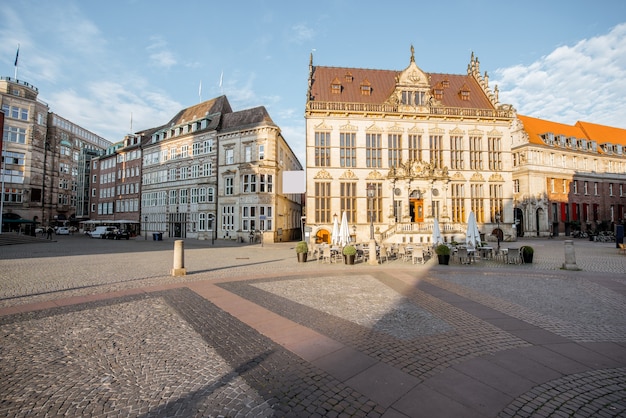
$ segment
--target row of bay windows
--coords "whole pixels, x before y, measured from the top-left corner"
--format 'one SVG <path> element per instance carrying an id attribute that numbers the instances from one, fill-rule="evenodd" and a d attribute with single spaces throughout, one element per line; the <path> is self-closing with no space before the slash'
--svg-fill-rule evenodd
<path id="1" fill-rule="evenodd" d="M 158 184 L 170 181 L 184 180 L 205 177 L 209 177 L 213 175 L 213 169 L 211 162 L 199 164 L 195 164 L 191 166 L 181 167 L 176 167 L 142 174 L 142 184 Z"/>
<path id="2" fill-rule="evenodd" d="M 138 212 L 139 208 L 139 200 L 135 198 L 136 199 L 124 199 L 113 201 L 105 202 L 101 202 L 97 204 L 91 204 L 91 212 L 95 212 L 97 210 L 98 215 L 107 215 L 117 213 Z"/>
<path id="3" fill-rule="evenodd" d="M 557 189 L 560 182 L 560 193 L 569 194 L 569 189 L 570 183 L 572 192 L 575 195 L 581 194 L 599 196 L 601 192 L 601 183 L 597 182 L 593 182 L 592 187 L 590 187 L 590 181 L 582 181 L 582 190 L 579 189 L 579 180 L 571 180 L 550 178 L 550 191 L 553 193 L 557 193 Z M 613 197 L 617 196 L 622 197 L 624 196 L 624 184 L 618 184 L 616 188 L 614 183 L 608 183 L 608 196 Z M 514 190 L 519 191 L 519 183 L 514 183 Z"/>
<path id="4" fill-rule="evenodd" d="M 189 144 L 184 144 L 179 147 L 177 146 L 173 146 L 169 148 L 164 148 L 153 151 L 146 150 L 143 156 L 143 165 L 146 166 L 189 157 L 192 156 L 196 156 L 205 155 L 213 152 L 213 139 L 208 139 L 201 142 L 194 142 L 190 148 Z"/>
<path id="5" fill-rule="evenodd" d="M 516 152 L 512 153 L 513 163 L 514 168 L 524 163 L 569 169 L 587 171 L 591 170 L 597 172 L 620 173 L 626 172 L 626 161 L 620 161 L 611 159 L 607 157 L 600 160 L 596 158 L 593 159 L 560 153 L 558 154 L 551 152 L 545 152 L 541 150 L 529 150 L 526 152 Z"/>
<path id="6" fill-rule="evenodd" d="M 378 223 L 383 222 L 383 183 L 366 183 L 366 189 L 373 185 L 375 192 L 373 198 L 365 197 L 363 193 L 357 193 L 357 182 L 339 182 L 339 195 L 334 197 L 331 193 L 331 182 L 315 182 L 314 187 L 315 223 L 322 224 L 332 223 L 331 213 L 346 213 L 349 224 L 357 221 L 358 203 L 366 205 L 360 209 L 367 214 L 367 221 L 371 216 L 373 222 Z M 469 188 L 469 195 L 467 195 L 467 184 L 451 182 L 449 186 L 450 194 L 450 214 L 452 222 L 462 223 L 467 222 L 468 209 L 474 212 L 478 223 L 490 222 L 496 223 L 496 214 L 502 214 L 504 206 L 503 184 L 491 184 L 470 183 Z M 333 208 L 330 201 L 335 197 L 339 197 L 339 208 Z M 433 202 L 433 213 L 439 214 L 439 199 Z M 393 205 L 399 210 L 402 206 L 402 200 L 396 200 Z M 396 212 L 397 221 L 401 221 L 401 214 Z"/>
<path id="7" fill-rule="evenodd" d="M 367 133 L 365 137 L 365 147 L 358 147 L 356 133 L 339 133 L 339 167 L 357 167 L 357 161 L 363 161 L 363 157 L 359 159 L 357 153 L 363 153 L 366 167 L 371 168 L 383 168 L 383 154 L 386 152 L 386 167 L 395 167 L 404 161 L 411 160 L 422 161 L 427 151 L 431 163 L 434 168 L 442 168 L 447 164 L 450 169 L 461 170 L 465 169 L 476 170 L 501 170 L 503 166 L 501 137 L 488 137 L 485 142 L 484 137 L 474 136 L 467 138 L 460 136 L 450 136 L 446 138 L 442 135 L 429 135 L 427 144 L 421 134 L 410 134 L 405 137 L 401 134 L 389 133 L 386 137 L 386 146 L 383 147 L 383 134 L 377 133 Z M 315 132 L 315 167 L 330 167 L 338 163 L 331 160 L 331 132 Z M 445 163 L 446 153 L 449 158 L 449 164 Z"/>
<path id="8" fill-rule="evenodd" d="M 600 218 L 600 205 L 596 203 L 580 203 L 552 202 L 552 223 L 578 221 L 587 223 L 605 220 Z M 610 222 L 621 221 L 625 218 L 625 206 L 620 204 L 621 205 L 609 205 L 608 210 L 608 219 Z"/>
<path id="9" fill-rule="evenodd" d="M 222 223 L 220 228 L 224 231 L 233 231 L 237 229 L 244 231 L 271 231 L 273 226 L 273 215 L 272 206 L 252 205 L 246 205 L 239 207 L 240 212 L 238 217 L 240 222 L 240 226 L 236 225 L 237 216 L 235 216 L 237 207 L 233 205 L 227 205 L 221 207 L 221 217 Z"/>
<path id="10" fill-rule="evenodd" d="M 96 196 L 96 190 L 99 190 L 99 197 L 104 198 L 113 197 L 119 195 L 125 195 L 130 194 L 139 193 L 140 190 L 139 183 L 127 183 L 123 184 L 120 184 L 116 186 L 96 189 L 97 188 L 92 188 L 91 196 L 94 197 Z"/>
<path id="11" fill-rule="evenodd" d="M 212 187 L 194 187 L 189 189 L 174 189 L 167 191 L 161 191 L 147 192 L 142 194 L 142 207 L 153 207 L 177 204 L 182 204 L 211 203 L 215 203 L 215 189 Z"/>

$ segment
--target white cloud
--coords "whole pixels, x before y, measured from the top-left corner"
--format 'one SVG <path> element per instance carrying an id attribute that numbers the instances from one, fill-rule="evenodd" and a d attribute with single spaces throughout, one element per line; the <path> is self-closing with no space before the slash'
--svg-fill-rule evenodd
<path id="1" fill-rule="evenodd" d="M 316 32 L 305 24 L 301 23 L 295 25 L 291 27 L 293 37 L 291 38 L 293 42 L 300 43 L 307 41 L 312 40 Z"/>
<path id="2" fill-rule="evenodd" d="M 147 47 L 147 51 L 152 51 L 149 56 L 150 60 L 155 66 L 165 68 L 170 68 L 178 63 L 173 53 L 168 49 L 168 45 L 166 41 L 162 39 L 157 37 L 153 37 L 153 43 Z"/>
<path id="3" fill-rule="evenodd" d="M 626 39 L 626 24 L 620 24 L 604 35 L 580 41 L 575 46 L 560 46 L 548 55 L 526 66 L 522 65 L 497 70 L 490 84 L 498 84 L 500 91 L 500 103 L 512 103 L 520 114 L 531 116 L 566 124 L 575 124 L 578 120 L 612 126 L 626 128 Z"/>
<path id="4" fill-rule="evenodd" d="M 137 94 L 135 90 L 129 90 L 126 86 L 113 82 L 102 81 L 93 83 L 88 86 L 86 92 L 79 93 L 73 90 L 64 90 L 54 94 L 50 99 L 52 111 L 73 122 L 86 128 L 112 142 L 122 141 L 124 135 L 131 132 L 131 113 L 133 123 L 132 130 L 133 132 L 162 125 L 181 109 L 183 105 L 172 100 L 161 92 L 138 90 L 142 93 Z"/>

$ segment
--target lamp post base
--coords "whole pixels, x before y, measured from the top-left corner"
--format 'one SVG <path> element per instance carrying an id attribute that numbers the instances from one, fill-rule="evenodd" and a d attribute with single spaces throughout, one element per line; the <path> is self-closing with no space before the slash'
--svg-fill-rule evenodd
<path id="1" fill-rule="evenodd" d="M 378 261 L 376 248 L 376 244 L 375 240 L 371 239 L 369 243 L 369 257 L 368 264 L 373 265 L 378 265 Z"/>

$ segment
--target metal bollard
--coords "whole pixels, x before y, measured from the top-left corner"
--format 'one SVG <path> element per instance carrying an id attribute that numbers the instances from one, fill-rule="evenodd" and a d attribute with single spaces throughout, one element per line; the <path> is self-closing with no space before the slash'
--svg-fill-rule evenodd
<path id="1" fill-rule="evenodd" d="M 573 240 L 565 240 L 564 244 L 565 246 L 564 250 L 565 252 L 565 261 L 562 268 L 566 270 L 580 270 L 576 264 L 574 245 Z"/>
<path id="2" fill-rule="evenodd" d="M 174 244 L 174 253 L 173 268 L 171 272 L 172 276 L 182 276 L 186 275 L 186 270 L 184 266 L 184 240 L 176 240 Z"/>

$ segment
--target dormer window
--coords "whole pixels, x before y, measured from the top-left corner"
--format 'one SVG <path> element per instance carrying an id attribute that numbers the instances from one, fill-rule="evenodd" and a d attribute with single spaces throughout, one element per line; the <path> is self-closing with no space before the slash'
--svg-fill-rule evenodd
<path id="1" fill-rule="evenodd" d="M 443 99 L 444 89 L 443 83 L 437 83 L 433 90 L 433 94 L 434 98 L 438 100 L 442 100 Z"/>
<path id="2" fill-rule="evenodd" d="M 371 95 L 371 84 L 366 78 L 360 85 L 360 91 L 362 95 L 366 95 L 367 96 Z"/>
<path id="3" fill-rule="evenodd" d="M 464 84 L 459 93 L 460 95 L 461 100 L 465 101 L 469 101 L 470 99 L 470 92 L 469 88 L 465 85 Z"/>
<path id="4" fill-rule="evenodd" d="M 346 72 L 346 73 L 344 78 L 347 83 L 351 83 L 353 81 L 353 77 L 350 71 Z"/>
<path id="5" fill-rule="evenodd" d="M 441 86 L 444 88 L 448 88 L 449 86 L 449 81 L 447 78 L 445 79 L 441 82 Z"/>
<path id="6" fill-rule="evenodd" d="M 332 81 L 331 86 L 331 93 L 334 94 L 340 94 L 341 92 L 341 83 L 338 78 L 336 78 Z"/>

